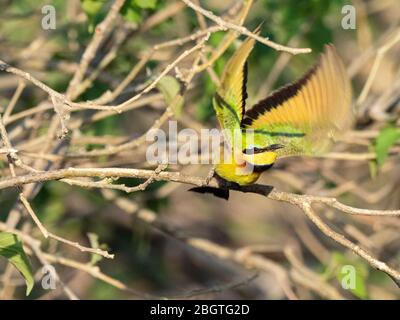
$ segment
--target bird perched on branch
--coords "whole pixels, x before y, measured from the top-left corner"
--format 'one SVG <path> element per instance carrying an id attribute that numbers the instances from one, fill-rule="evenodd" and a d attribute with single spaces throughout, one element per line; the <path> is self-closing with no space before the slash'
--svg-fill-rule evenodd
<path id="1" fill-rule="evenodd" d="M 199 187 L 190 190 L 202 193 L 212 193 L 217 196 L 227 199 L 229 195 L 229 184 L 237 184 L 241 186 L 254 183 L 264 171 L 270 168 L 278 158 L 284 157 L 305 155 L 310 156 L 322 154 L 329 150 L 334 138 L 348 128 L 352 122 L 353 116 L 351 105 L 351 85 L 344 66 L 333 45 L 327 45 L 315 65 L 298 80 L 277 90 L 247 110 L 246 105 L 247 94 L 246 87 L 248 67 L 246 61 L 256 42 L 253 38 L 247 38 L 229 60 L 226 65 L 221 78 L 221 84 L 216 93 L 213 100 L 213 106 L 224 134 L 225 147 L 221 152 L 219 160 L 214 169 L 214 176 L 220 181 L 221 188 Z"/>

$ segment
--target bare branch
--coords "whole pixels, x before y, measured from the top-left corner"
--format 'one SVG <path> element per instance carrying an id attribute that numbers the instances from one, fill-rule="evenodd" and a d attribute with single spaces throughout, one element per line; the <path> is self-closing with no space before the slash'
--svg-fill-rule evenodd
<path id="1" fill-rule="evenodd" d="M 311 52 L 311 48 L 292 48 L 282 45 L 276 43 L 272 41 L 267 38 L 264 38 L 253 33 L 244 27 L 243 26 L 239 26 L 233 23 L 226 21 L 219 17 L 195 4 L 189 0 L 182 0 L 185 4 L 194 10 L 200 13 L 216 23 L 218 25 L 227 29 L 231 29 L 239 33 L 255 39 L 259 42 L 264 44 L 278 51 L 285 51 L 294 54 L 307 53 Z"/>

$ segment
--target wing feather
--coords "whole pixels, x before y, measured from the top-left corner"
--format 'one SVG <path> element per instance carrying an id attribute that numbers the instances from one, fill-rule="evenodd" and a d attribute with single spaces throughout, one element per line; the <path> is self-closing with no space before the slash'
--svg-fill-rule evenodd
<path id="1" fill-rule="evenodd" d="M 255 144 L 263 147 L 267 145 L 278 143 L 286 146 L 278 151 L 278 156 L 307 155 L 319 154 L 327 151 L 332 139 L 349 127 L 353 119 L 353 114 L 351 106 L 351 85 L 342 62 L 332 45 L 327 45 L 317 64 L 312 68 L 299 80 L 274 92 L 270 96 L 256 104 L 246 112 L 242 122 L 243 128 L 252 130 L 257 133 L 255 137 Z"/>
<path id="2" fill-rule="evenodd" d="M 247 59 L 254 46 L 255 42 L 254 38 L 247 38 L 228 61 L 221 76 L 221 84 L 217 91 L 216 95 L 213 101 L 214 108 L 221 126 L 224 129 L 239 129 L 245 112 L 245 105 L 247 97 L 246 82 L 247 84 Z"/>

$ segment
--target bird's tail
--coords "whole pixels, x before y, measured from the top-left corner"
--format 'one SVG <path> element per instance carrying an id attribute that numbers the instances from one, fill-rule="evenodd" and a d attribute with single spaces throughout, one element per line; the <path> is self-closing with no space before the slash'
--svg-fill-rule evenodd
<path id="1" fill-rule="evenodd" d="M 205 186 L 201 187 L 195 187 L 188 190 L 189 191 L 205 194 L 205 193 L 209 193 L 212 194 L 217 197 L 227 200 L 229 199 L 229 189 L 220 188 Z"/>

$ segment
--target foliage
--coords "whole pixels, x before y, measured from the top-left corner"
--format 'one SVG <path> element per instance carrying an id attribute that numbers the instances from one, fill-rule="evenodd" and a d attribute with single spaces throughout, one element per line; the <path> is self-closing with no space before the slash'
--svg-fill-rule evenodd
<path id="1" fill-rule="evenodd" d="M 376 137 L 374 146 L 376 155 L 376 158 L 378 166 L 382 166 L 388 157 L 390 148 L 395 144 L 400 141 L 400 128 L 393 126 L 388 126 L 380 131 L 379 135 Z"/>
<path id="2" fill-rule="evenodd" d="M 29 295 L 32 289 L 34 284 L 34 280 L 31 265 L 29 260 L 26 255 L 21 242 L 17 235 L 7 232 L 0 232 L 0 255 L 8 260 L 21 274 L 24 278 L 26 283 L 26 295 Z"/>

